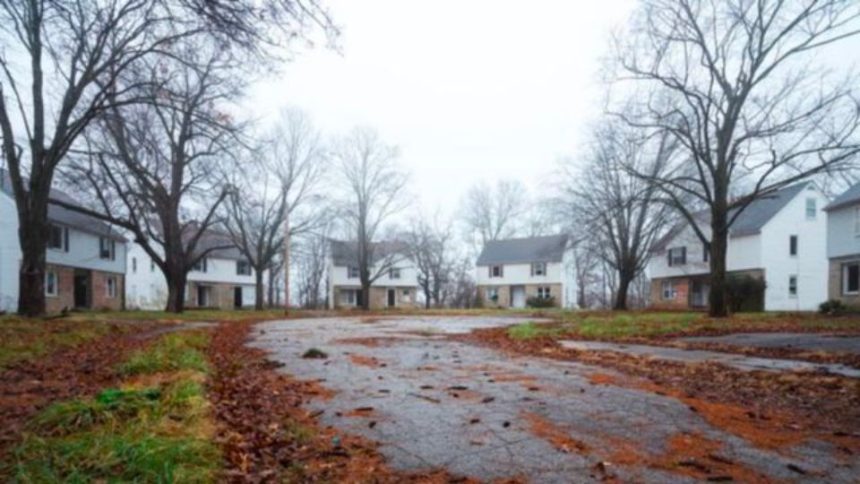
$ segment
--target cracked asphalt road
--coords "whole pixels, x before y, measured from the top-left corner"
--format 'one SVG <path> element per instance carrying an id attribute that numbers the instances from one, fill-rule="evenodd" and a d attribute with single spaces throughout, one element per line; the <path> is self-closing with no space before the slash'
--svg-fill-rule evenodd
<path id="1" fill-rule="evenodd" d="M 830 482 L 853 482 L 860 473 L 859 460 L 839 457 L 829 442 L 809 441 L 791 448 L 789 452 L 764 450 L 710 425 L 680 400 L 647 391 L 601 383 L 615 374 L 605 368 L 532 357 L 515 357 L 492 350 L 446 339 L 444 335 L 484 327 L 522 323 L 522 318 L 486 317 L 405 317 L 339 318 L 275 321 L 258 324 L 251 345 L 267 350 L 271 359 L 285 363 L 284 371 L 303 379 L 318 380 L 336 393 L 329 399 L 316 398 L 311 405 L 322 412 L 322 423 L 377 441 L 392 467 L 410 472 L 444 468 L 455 474 L 487 479 L 518 477 L 534 482 L 592 482 L 604 477 L 596 464 L 607 461 L 612 474 L 624 481 L 654 482 L 693 480 L 666 467 L 625 458 L 625 453 L 661 457 L 680 436 L 696 436 L 696 442 L 711 441 L 719 443 L 719 457 L 774 480 L 809 480 L 811 476 Z M 300 356 L 311 347 L 326 351 L 328 359 L 304 359 Z"/>

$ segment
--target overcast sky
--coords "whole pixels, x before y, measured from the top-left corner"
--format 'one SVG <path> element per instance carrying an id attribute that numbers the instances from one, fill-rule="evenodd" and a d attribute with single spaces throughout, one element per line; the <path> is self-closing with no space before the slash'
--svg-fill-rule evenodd
<path id="1" fill-rule="evenodd" d="M 377 128 L 384 140 L 401 148 L 401 163 L 411 173 L 412 191 L 429 211 L 438 206 L 448 213 L 455 209 L 464 191 L 479 179 L 517 178 L 536 191 L 561 155 L 573 154 L 587 122 L 600 111 L 599 67 L 613 27 L 625 22 L 632 8 L 633 0 L 603 0 L 599 2 L 548 1 L 525 2 L 364 0 L 327 2 L 338 25 L 342 26 L 341 53 L 326 49 L 300 50 L 279 76 L 257 84 L 251 93 L 251 108 L 260 118 L 273 117 L 282 106 L 297 106 L 307 111 L 326 134 L 344 133 L 357 124 Z"/>

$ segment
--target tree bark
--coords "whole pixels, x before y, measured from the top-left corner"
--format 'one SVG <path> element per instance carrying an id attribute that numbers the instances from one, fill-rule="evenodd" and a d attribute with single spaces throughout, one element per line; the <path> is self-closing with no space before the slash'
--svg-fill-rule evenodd
<path id="1" fill-rule="evenodd" d="M 371 289 L 370 282 L 361 281 L 361 292 L 362 290 L 361 299 L 361 308 L 366 311 L 370 309 L 370 287 Z"/>
<path id="2" fill-rule="evenodd" d="M 728 238 L 727 219 L 728 211 L 724 204 L 718 203 L 712 212 L 712 221 L 711 226 L 712 234 L 710 246 L 710 273 L 709 314 L 712 317 L 728 317 L 726 263 Z"/>
<path id="3" fill-rule="evenodd" d="M 264 305 L 264 298 L 263 275 L 263 271 L 255 269 L 255 310 L 259 311 L 263 309 Z"/>
<path id="4" fill-rule="evenodd" d="M 46 251 L 48 227 L 46 214 L 44 217 L 19 217 L 19 221 L 25 222 L 19 224 L 19 236 L 22 252 L 22 259 L 19 274 L 19 286 L 18 313 L 24 316 L 33 317 L 43 315 L 46 311 L 46 301 L 44 284 L 46 268 Z"/>
<path id="5" fill-rule="evenodd" d="M 184 310 L 184 306 L 186 293 L 187 275 L 185 271 L 177 268 L 171 268 L 165 273 L 168 289 L 167 303 L 165 311 L 173 313 L 182 313 Z"/>
<path id="6" fill-rule="evenodd" d="M 630 271 L 622 269 L 623 270 L 619 270 L 619 282 L 613 309 L 616 310 L 627 310 L 628 308 L 627 303 L 629 288 L 633 278 Z"/>

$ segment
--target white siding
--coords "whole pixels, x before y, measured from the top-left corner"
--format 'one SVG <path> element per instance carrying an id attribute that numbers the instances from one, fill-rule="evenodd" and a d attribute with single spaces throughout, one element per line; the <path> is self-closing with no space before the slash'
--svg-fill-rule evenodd
<path id="1" fill-rule="evenodd" d="M 394 267 L 400 269 L 400 278 L 396 279 L 390 278 L 388 270 L 371 284 L 372 287 L 417 287 L 417 270 L 412 262 L 404 259 L 395 264 Z M 329 263 L 329 270 L 330 282 L 332 286 L 345 287 L 356 287 L 360 286 L 360 279 L 356 277 L 352 278 L 348 278 L 348 267 L 344 266 L 335 266 L 330 258 Z M 376 273 L 377 269 L 373 266 L 370 271 L 372 275 Z"/>
<path id="2" fill-rule="evenodd" d="M 860 209 L 860 204 L 846 207 L 837 210 L 833 210 L 827 213 L 828 250 L 828 257 L 835 258 L 856 255 L 860 254 L 860 235 L 855 230 L 855 210 Z"/>
<path id="3" fill-rule="evenodd" d="M 669 266 L 667 250 L 660 251 L 654 254 L 649 262 L 648 273 L 651 278 L 658 278 L 708 274 L 710 270 L 709 263 L 704 260 L 704 246 L 692 228 L 687 227 L 667 245 L 666 249 L 681 247 L 686 247 L 686 264 Z M 749 235 L 741 237 L 730 237 L 727 249 L 727 270 L 732 271 L 750 270 L 761 268 L 761 235 Z M 704 227 L 705 236 L 710 236 L 710 228 Z"/>
<path id="4" fill-rule="evenodd" d="M 563 284 L 563 262 L 548 262 L 546 275 L 540 276 L 531 274 L 531 264 L 498 264 L 503 266 L 503 277 L 490 277 L 489 272 L 489 266 L 483 265 L 477 266 L 477 284 L 483 286 L 499 286 L 514 285 L 537 284 Z"/>
<path id="5" fill-rule="evenodd" d="M 69 251 L 54 249 L 47 249 L 46 258 L 48 263 L 87 269 L 124 274 L 126 270 L 126 244 L 117 241 L 114 260 L 100 258 L 100 237 L 91 234 L 78 231 L 73 228 L 69 228 Z"/>
<path id="6" fill-rule="evenodd" d="M 17 307 L 17 302 L 19 290 L 18 279 L 21 256 L 21 252 L 18 237 L 17 213 L 14 201 L 4 193 L 0 193 L 0 310 L 7 311 L 15 311 Z"/>

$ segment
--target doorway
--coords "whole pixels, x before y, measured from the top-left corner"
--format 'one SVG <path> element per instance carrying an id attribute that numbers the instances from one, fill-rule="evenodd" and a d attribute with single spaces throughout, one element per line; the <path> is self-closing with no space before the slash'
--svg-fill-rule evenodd
<path id="1" fill-rule="evenodd" d="M 203 308 L 210 306 L 210 287 L 206 286 L 198 285 L 197 288 L 197 307 Z"/>
<path id="2" fill-rule="evenodd" d="M 235 286 L 234 289 L 234 308 L 239 309 L 243 307 L 243 291 L 241 286 Z"/>
<path id="3" fill-rule="evenodd" d="M 88 271 L 76 270 L 74 274 L 74 281 L 73 285 L 74 289 L 74 308 L 89 308 L 91 299 L 90 288 L 90 272 Z"/>
<path id="4" fill-rule="evenodd" d="M 394 289 L 388 289 L 387 292 L 387 306 L 390 307 L 395 307 L 396 305 L 396 290 Z"/>
<path id="5" fill-rule="evenodd" d="M 511 306 L 514 308 L 524 308 L 526 305 L 526 292 L 524 286 L 511 286 Z"/>

